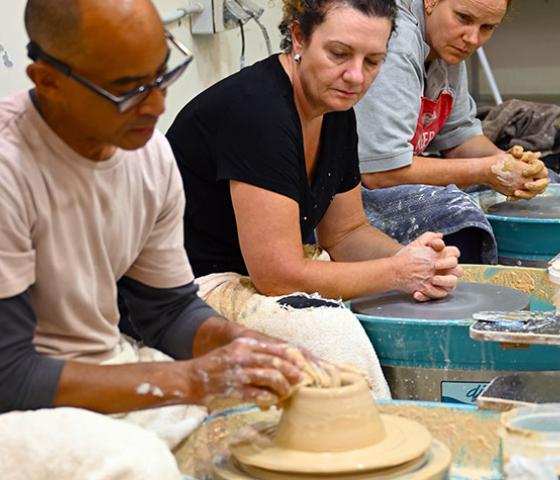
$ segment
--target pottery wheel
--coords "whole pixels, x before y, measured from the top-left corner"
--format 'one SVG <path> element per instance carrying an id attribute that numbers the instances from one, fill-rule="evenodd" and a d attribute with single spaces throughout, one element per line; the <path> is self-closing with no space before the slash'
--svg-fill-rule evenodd
<path id="1" fill-rule="evenodd" d="M 488 214 L 505 217 L 526 218 L 551 219 L 560 219 L 560 196 L 551 195 L 545 196 L 538 196 L 531 200 L 522 200 L 511 202 L 506 201 L 497 203 L 488 208 Z"/>
<path id="2" fill-rule="evenodd" d="M 348 474 L 366 470 L 373 471 L 402 465 L 424 454 L 429 449 L 432 442 L 432 436 L 426 428 L 417 422 L 394 415 L 380 415 L 386 434 L 382 440 L 367 447 L 354 450 L 323 453 L 297 450 L 280 447 L 274 444 L 273 440 L 277 426 L 273 423 L 269 424 L 254 424 L 254 431 L 258 433 L 258 437 L 254 439 L 241 439 L 230 444 L 230 451 L 237 461 L 245 465 L 269 471 L 286 472 L 317 475 Z"/>
<path id="3" fill-rule="evenodd" d="M 474 313 L 485 310 L 522 310 L 528 308 L 530 299 L 528 295 L 516 289 L 490 284 L 461 282 L 453 292 L 443 299 L 425 302 L 416 302 L 411 295 L 393 291 L 366 297 L 362 297 L 351 301 L 351 308 L 354 313 L 377 317 L 435 320 L 451 320 L 470 319 Z"/>
<path id="4" fill-rule="evenodd" d="M 237 461 L 229 454 L 216 457 L 213 462 L 213 472 L 216 478 L 222 480 L 323 480 L 327 479 L 332 480 L 383 480 L 402 479 L 404 475 L 408 480 L 435 480 L 447 478 L 447 472 L 451 463 L 451 454 L 448 448 L 440 442 L 433 440 L 431 447 L 426 453 L 417 458 L 398 466 L 379 470 L 346 474 L 321 474 L 317 475 L 309 474 L 302 474 L 290 472 L 285 473 L 272 471 L 243 465 Z"/>

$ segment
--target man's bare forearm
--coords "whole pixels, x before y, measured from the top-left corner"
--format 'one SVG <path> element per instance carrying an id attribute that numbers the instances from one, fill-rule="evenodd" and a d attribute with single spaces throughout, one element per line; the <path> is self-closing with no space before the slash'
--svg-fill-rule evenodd
<path id="1" fill-rule="evenodd" d="M 243 327 L 222 317 L 214 316 L 208 318 L 199 328 L 193 342 L 193 356 L 196 357 L 203 355 L 215 349 L 228 344 L 235 339 L 241 336 L 245 330 Z"/>
<path id="2" fill-rule="evenodd" d="M 191 372 L 189 360 L 178 362 L 166 362 L 140 363 L 120 365 L 93 365 L 76 362 L 66 362 L 64 366 L 54 401 L 53 406 L 68 406 L 88 409 L 102 413 L 117 413 L 176 404 L 191 404 L 200 402 L 192 390 L 189 379 Z"/>

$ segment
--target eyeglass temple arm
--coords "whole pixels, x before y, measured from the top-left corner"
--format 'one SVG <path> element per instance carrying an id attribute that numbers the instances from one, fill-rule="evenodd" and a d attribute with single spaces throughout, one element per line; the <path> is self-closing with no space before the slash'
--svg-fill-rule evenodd
<path id="1" fill-rule="evenodd" d="M 54 65 L 63 73 L 68 76 L 72 75 L 72 70 L 69 66 L 62 62 L 49 55 L 43 51 L 41 49 L 35 42 L 30 42 L 27 46 L 28 56 L 31 60 L 36 61 L 43 59 Z"/>

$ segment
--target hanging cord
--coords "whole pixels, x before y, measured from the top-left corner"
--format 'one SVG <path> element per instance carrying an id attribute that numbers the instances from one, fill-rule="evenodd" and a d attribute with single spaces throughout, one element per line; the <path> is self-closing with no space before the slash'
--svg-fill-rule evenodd
<path id="1" fill-rule="evenodd" d="M 266 44 L 268 55 L 268 56 L 272 55 L 272 52 L 270 38 L 268 32 L 266 28 L 257 17 L 253 15 L 252 17 L 259 27 L 263 35 Z"/>
<path id="2" fill-rule="evenodd" d="M 239 26 L 241 34 L 241 39 L 242 45 L 240 59 L 240 70 L 244 68 L 245 66 L 245 37 L 243 21 L 239 20 Z"/>
<path id="3" fill-rule="evenodd" d="M 237 0 L 237 4 L 242 8 L 246 15 L 246 19 L 243 20 L 246 21 L 252 19 L 256 22 L 262 33 L 265 41 L 268 54 L 269 57 L 272 53 L 270 40 L 268 32 L 266 28 L 260 20 L 261 17 L 265 10 L 252 0 Z"/>

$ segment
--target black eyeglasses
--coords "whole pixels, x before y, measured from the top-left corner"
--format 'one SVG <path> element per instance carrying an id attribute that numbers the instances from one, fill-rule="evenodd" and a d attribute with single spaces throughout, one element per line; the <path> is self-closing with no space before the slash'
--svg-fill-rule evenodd
<path id="1" fill-rule="evenodd" d="M 123 113 L 138 105 L 147 98 L 153 88 L 157 88 L 162 89 L 166 89 L 182 75 L 193 58 L 192 52 L 179 42 L 168 32 L 166 32 L 166 37 L 186 58 L 177 66 L 171 70 L 161 75 L 152 82 L 142 85 L 121 96 L 117 96 L 96 85 L 87 79 L 73 72 L 69 66 L 46 53 L 41 49 L 37 43 L 31 42 L 27 45 L 28 57 L 34 61 L 42 60 L 56 69 L 107 100 L 111 102 L 116 106 L 119 113 Z"/>

